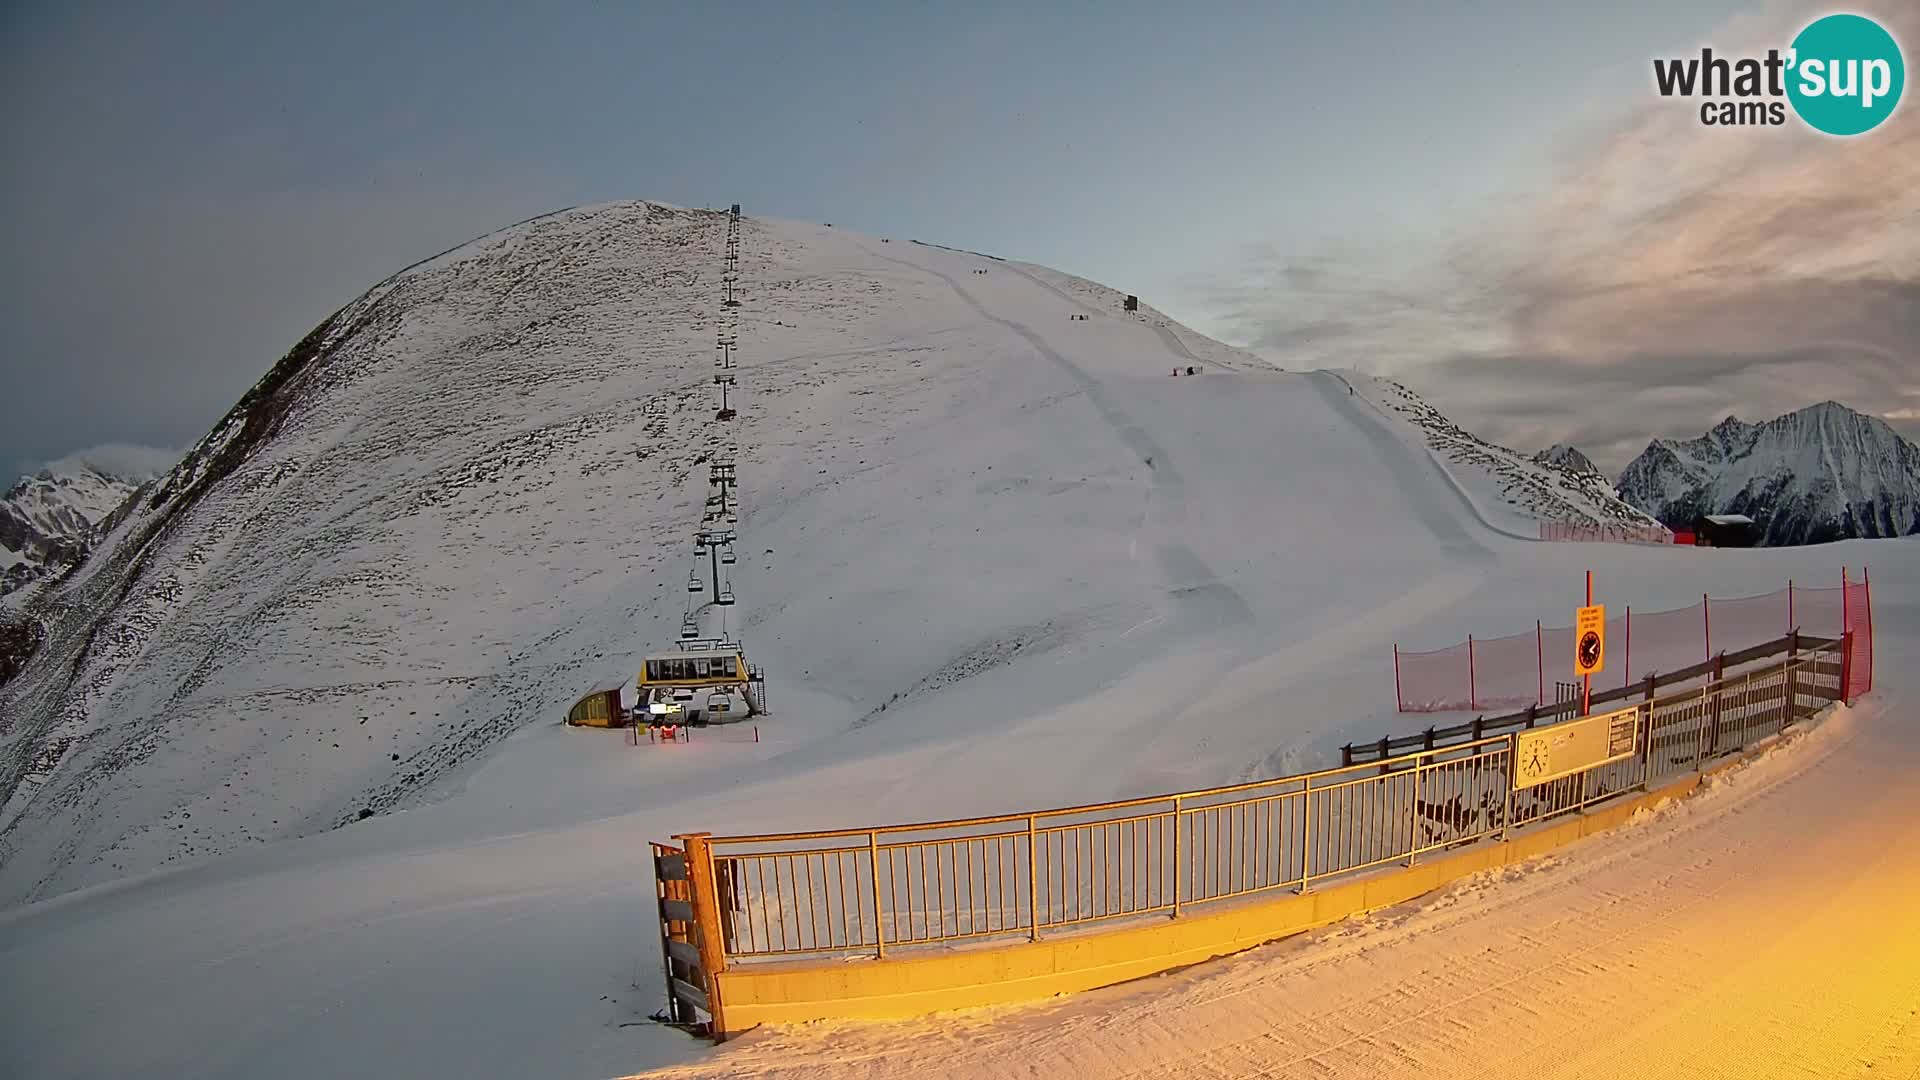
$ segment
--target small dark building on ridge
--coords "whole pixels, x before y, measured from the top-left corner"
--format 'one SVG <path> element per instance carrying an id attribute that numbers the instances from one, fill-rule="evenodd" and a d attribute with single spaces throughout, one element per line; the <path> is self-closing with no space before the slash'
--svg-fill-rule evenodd
<path id="1" fill-rule="evenodd" d="M 1718 547 L 1754 547 L 1758 541 L 1759 531 L 1754 520 L 1743 514 L 1712 514 L 1695 517 L 1692 527 L 1696 545 Z"/>

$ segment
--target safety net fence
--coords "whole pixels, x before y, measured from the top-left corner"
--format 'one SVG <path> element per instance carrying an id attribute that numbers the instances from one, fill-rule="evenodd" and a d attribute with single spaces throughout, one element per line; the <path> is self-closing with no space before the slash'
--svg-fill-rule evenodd
<path id="1" fill-rule="evenodd" d="M 1849 699 L 1872 688 L 1871 591 L 1866 577 L 1852 582 L 1843 570 L 1841 586 L 1809 587 L 1791 582 L 1781 590 L 1761 595 L 1731 598 L 1703 597 L 1689 606 L 1658 611 L 1637 611 L 1628 606 L 1606 620 L 1606 667 L 1594 679 L 1594 688 L 1628 685 L 1651 674 L 1673 671 L 1711 661 L 1715 655 L 1746 649 L 1797 630 L 1806 635 L 1839 639 L 1852 630 Z M 1444 712 L 1515 708 L 1553 703 L 1556 685 L 1574 681 L 1574 628 L 1537 624 L 1519 634 L 1488 638 L 1472 637 L 1441 650 L 1411 651 L 1393 646 L 1397 707 L 1402 712 Z"/>

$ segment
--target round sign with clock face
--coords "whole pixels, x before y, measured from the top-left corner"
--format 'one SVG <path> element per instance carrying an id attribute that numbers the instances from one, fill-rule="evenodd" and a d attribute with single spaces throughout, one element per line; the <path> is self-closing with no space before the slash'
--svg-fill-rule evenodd
<path id="1" fill-rule="evenodd" d="M 1597 667 L 1600 660 L 1601 640 L 1599 634 L 1590 630 L 1578 641 L 1578 665 L 1581 671 L 1591 671 Z"/>

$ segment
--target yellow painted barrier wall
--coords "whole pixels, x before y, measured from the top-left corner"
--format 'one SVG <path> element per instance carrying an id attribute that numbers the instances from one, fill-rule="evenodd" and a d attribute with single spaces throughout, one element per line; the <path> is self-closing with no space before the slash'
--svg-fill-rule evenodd
<path id="1" fill-rule="evenodd" d="M 947 1010 L 1020 1003 L 1111 985 L 1227 955 L 1414 898 L 1464 877 L 1524 860 L 1620 825 L 1643 807 L 1692 793 L 1703 774 L 1690 774 L 1663 787 L 1517 832 L 1504 841 L 1482 841 L 1454 852 L 1428 855 L 1414 865 L 1316 885 L 1304 895 L 1289 892 L 1189 907 L 1179 918 L 1151 917 L 1106 927 L 1056 933 L 1038 941 L 966 946 L 887 957 L 739 964 L 714 975 L 729 1034 L 764 1024 L 786 1024 L 828 1019 L 904 1019 Z M 1707 775 L 1745 759 L 1750 751 L 1706 769 Z"/>

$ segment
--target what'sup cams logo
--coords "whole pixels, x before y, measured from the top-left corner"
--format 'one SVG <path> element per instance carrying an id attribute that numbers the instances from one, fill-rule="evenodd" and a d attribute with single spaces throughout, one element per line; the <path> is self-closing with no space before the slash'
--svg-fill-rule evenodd
<path id="1" fill-rule="evenodd" d="M 1900 47 L 1891 34 L 1872 19 L 1852 14 L 1830 14 L 1805 26 L 1785 51 L 1770 48 L 1764 57 L 1723 57 L 1704 47 L 1698 57 L 1653 60 L 1655 86 L 1662 97 L 1701 98 L 1699 121 L 1706 126 L 1774 126 L 1786 124 L 1788 106 L 1810 127 L 1833 136 L 1854 136 L 1876 128 L 1894 112 L 1904 89 L 1904 64 Z"/>

